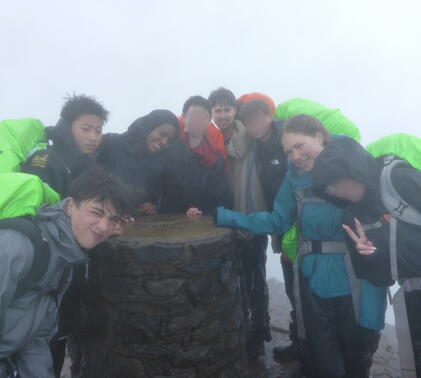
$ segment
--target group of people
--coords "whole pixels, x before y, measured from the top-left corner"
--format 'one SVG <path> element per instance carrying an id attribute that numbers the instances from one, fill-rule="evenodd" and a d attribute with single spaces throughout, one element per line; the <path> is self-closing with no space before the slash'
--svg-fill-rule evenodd
<path id="1" fill-rule="evenodd" d="M 417 314 L 421 304 L 421 287 L 417 280 L 421 267 L 417 235 L 421 226 L 421 172 L 394 156 L 374 158 L 358 142 L 359 132 L 355 125 L 338 111 L 307 100 L 295 99 L 276 107 L 272 99 L 264 94 L 252 93 L 236 98 L 230 90 L 218 87 L 206 98 L 196 95 L 186 100 L 179 117 L 168 110 L 155 110 L 137 119 L 122 134 L 102 132 L 109 113 L 100 102 L 85 95 L 68 97 L 56 126 L 46 128 L 47 146 L 32 153 L 21 165 L 22 172 L 37 176 L 59 194 L 63 201 L 54 206 L 41 206 L 36 216 L 24 219 L 41 234 L 50 251 L 50 263 L 34 289 L 19 285 L 29 273 L 35 256 L 34 235 L 7 220 L 0 227 L 0 336 L 0 377 L 9 377 L 14 370 L 21 377 L 59 377 L 62 370 L 66 347 L 72 359 L 72 378 L 81 375 L 81 341 L 83 289 L 87 273 L 87 251 L 113 235 L 123 233 L 122 223 L 131 221 L 133 217 L 162 213 L 184 213 L 192 217 L 204 215 L 213 216 L 217 226 L 232 227 L 238 230 L 237 246 L 240 263 L 244 315 L 247 325 L 247 353 L 250 360 L 264 355 L 264 343 L 271 340 L 268 287 L 266 281 L 266 252 L 270 235 L 274 252 L 279 253 L 287 294 L 292 306 L 290 325 L 290 344 L 274 347 L 273 354 L 279 359 L 299 359 L 304 377 L 368 377 L 385 319 L 387 287 L 398 280 L 402 283 L 416 369 L 420 375 L 421 329 Z M 292 246 L 293 253 L 287 253 L 288 235 L 298 235 Z"/>

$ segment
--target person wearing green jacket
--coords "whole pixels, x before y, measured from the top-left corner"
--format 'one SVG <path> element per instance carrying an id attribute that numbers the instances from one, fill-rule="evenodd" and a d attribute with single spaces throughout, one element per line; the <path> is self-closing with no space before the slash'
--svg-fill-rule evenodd
<path id="1" fill-rule="evenodd" d="M 386 287 L 377 287 L 364 280 L 358 280 L 353 273 L 344 239 L 344 233 L 342 227 L 343 210 L 314 196 L 312 189 L 312 170 L 316 158 L 329 142 L 332 137 L 315 117 L 304 115 L 293 116 L 285 125 L 281 137 L 282 144 L 290 162 L 290 167 L 275 200 L 273 211 L 245 215 L 221 208 L 217 209 L 216 220 L 217 225 L 232 227 L 258 234 L 278 233 L 283 235 L 296 221 L 300 235 L 296 258 L 294 262 L 294 293 L 298 334 L 299 353 L 303 371 L 306 377 L 368 377 L 373 355 L 377 348 L 380 334 L 379 330 L 384 327 Z"/>

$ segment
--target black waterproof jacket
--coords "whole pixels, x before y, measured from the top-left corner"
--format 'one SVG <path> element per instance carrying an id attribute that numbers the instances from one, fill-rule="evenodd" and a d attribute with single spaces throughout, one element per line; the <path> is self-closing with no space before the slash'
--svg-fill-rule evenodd
<path id="1" fill-rule="evenodd" d="M 265 142 L 256 142 L 256 155 L 260 168 L 260 178 L 269 210 L 273 209 L 274 200 L 284 178 L 288 168 L 287 163 L 287 159 L 280 142 L 280 134 L 284 121 L 280 120 L 273 120 L 271 127 L 271 133 L 269 138 Z"/>
<path id="2" fill-rule="evenodd" d="M 359 219 L 363 224 L 371 224 L 377 221 L 382 222 L 382 227 L 366 231 L 367 237 L 377 249 L 372 255 L 360 255 L 355 248 L 355 243 L 347 236 L 347 240 L 353 264 L 357 277 L 365 279 L 376 285 L 382 286 L 392 284 L 390 264 L 389 233 L 390 229 L 386 209 L 381 199 L 380 186 L 380 175 L 382 171 L 384 158 L 382 157 L 375 159 L 356 142 L 349 138 L 339 138 L 332 141 L 321 153 L 316 161 L 313 171 L 314 189 L 315 194 L 345 209 L 344 222 L 355 230 L 355 218 Z M 398 273 L 400 278 L 406 278 L 421 277 L 421 227 L 398 220 L 397 229 L 397 251 Z M 395 188 L 404 201 L 421 211 L 421 172 L 411 167 L 397 167 L 393 169 L 391 178 Z M 326 187 L 341 178 L 350 178 L 361 183 L 367 187 L 366 193 L 359 203 L 353 203 L 338 199 L 327 194 Z"/>
<path id="3" fill-rule="evenodd" d="M 127 185 L 133 195 L 133 200 L 137 206 L 148 201 L 158 205 L 161 195 L 162 182 L 166 155 L 166 151 L 154 154 L 149 152 L 146 143 L 147 136 L 155 129 L 164 123 L 168 123 L 174 125 L 178 133 L 179 124 L 176 116 L 171 112 L 167 110 L 154 110 L 149 114 L 136 120 L 131 124 L 126 132 L 122 134 L 116 134 L 112 133 L 104 135 L 99 153 L 96 160 L 98 164 L 114 174 L 121 179 L 123 183 Z"/>
<path id="4" fill-rule="evenodd" d="M 71 132 L 71 125 L 64 120 L 60 119 L 55 127 L 46 127 L 46 134 L 48 139 L 52 144 L 45 149 L 37 152 L 30 156 L 27 161 L 22 164 L 21 168 L 22 172 L 33 174 L 39 176 L 42 180 L 59 193 L 61 198 L 66 198 L 69 193 L 71 185 L 76 178 L 83 172 L 91 167 L 95 164 L 93 157 L 82 153 L 77 146 Z"/>
<path id="5" fill-rule="evenodd" d="M 230 206 L 230 197 L 226 172 L 223 155 L 219 155 L 216 162 L 209 168 L 202 165 L 199 161 L 200 157 L 194 152 L 189 149 L 181 140 L 177 140 L 171 147 L 167 154 L 167 160 L 165 172 L 165 178 L 163 182 L 163 198 L 159 211 L 169 213 L 183 213 L 191 207 L 199 208 L 206 215 L 212 215 L 215 210 L 218 206 Z"/>

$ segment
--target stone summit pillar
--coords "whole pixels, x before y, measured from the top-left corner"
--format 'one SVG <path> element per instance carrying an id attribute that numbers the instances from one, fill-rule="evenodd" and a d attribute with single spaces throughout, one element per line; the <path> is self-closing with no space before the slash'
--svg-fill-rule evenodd
<path id="1" fill-rule="evenodd" d="M 207 377 L 242 378 L 247 376 L 247 361 L 245 349 L 245 332 L 241 307 L 241 294 L 239 284 L 239 265 L 235 249 L 235 241 L 231 229 L 214 228 L 212 219 L 208 217 L 190 219 L 182 215 L 159 215 L 141 218 L 136 224 L 126 226 L 125 235 L 109 241 L 92 253 L 88 288 L 87 325 L 88 332 L 84 355 L 86 363 L 86 378 L 160 378 L 167 377 L 182 378 Z"/>

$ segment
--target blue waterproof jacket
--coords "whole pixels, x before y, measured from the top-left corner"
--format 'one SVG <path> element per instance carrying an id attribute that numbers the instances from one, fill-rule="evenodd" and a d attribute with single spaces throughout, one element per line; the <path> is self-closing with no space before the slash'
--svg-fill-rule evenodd
<path id="1" fill-rule="evenodd" d="M 342 225 L 343 211 L 330 203 L 318 202 L 306 202 L 301 215 L 301 219 L 297 219 L 297 206 L 296 191 L 305 190 L 307 194 L 311 196 L 312 182 L 312 174 L 307 172 L 299 172 L 291 164 L 280 189 L 277 194 L 272 212 L 262 212 L 245 215 L 218 207 L 217 212 L 217 225 L 237 228 L 259 234 L 267 234 L 278 233 L 282 235 L 289 230 L 294 223 L 298 221 L 300 232 L 305 238 L 318 241 L 345 241 Z M 351 295 L 351 289 L 343 254 L 327 254 L 313 253 L 303 257 L 300 266 L 301 271 L 307 279 L 311 292 L 322 298 L 329 298 L 347 295 Z M 359 324 L 370 329 L 383 329 L 386 303 L 386 288 L 375 286 L 363 280 L 360 295 L 360 309 Z"/>

